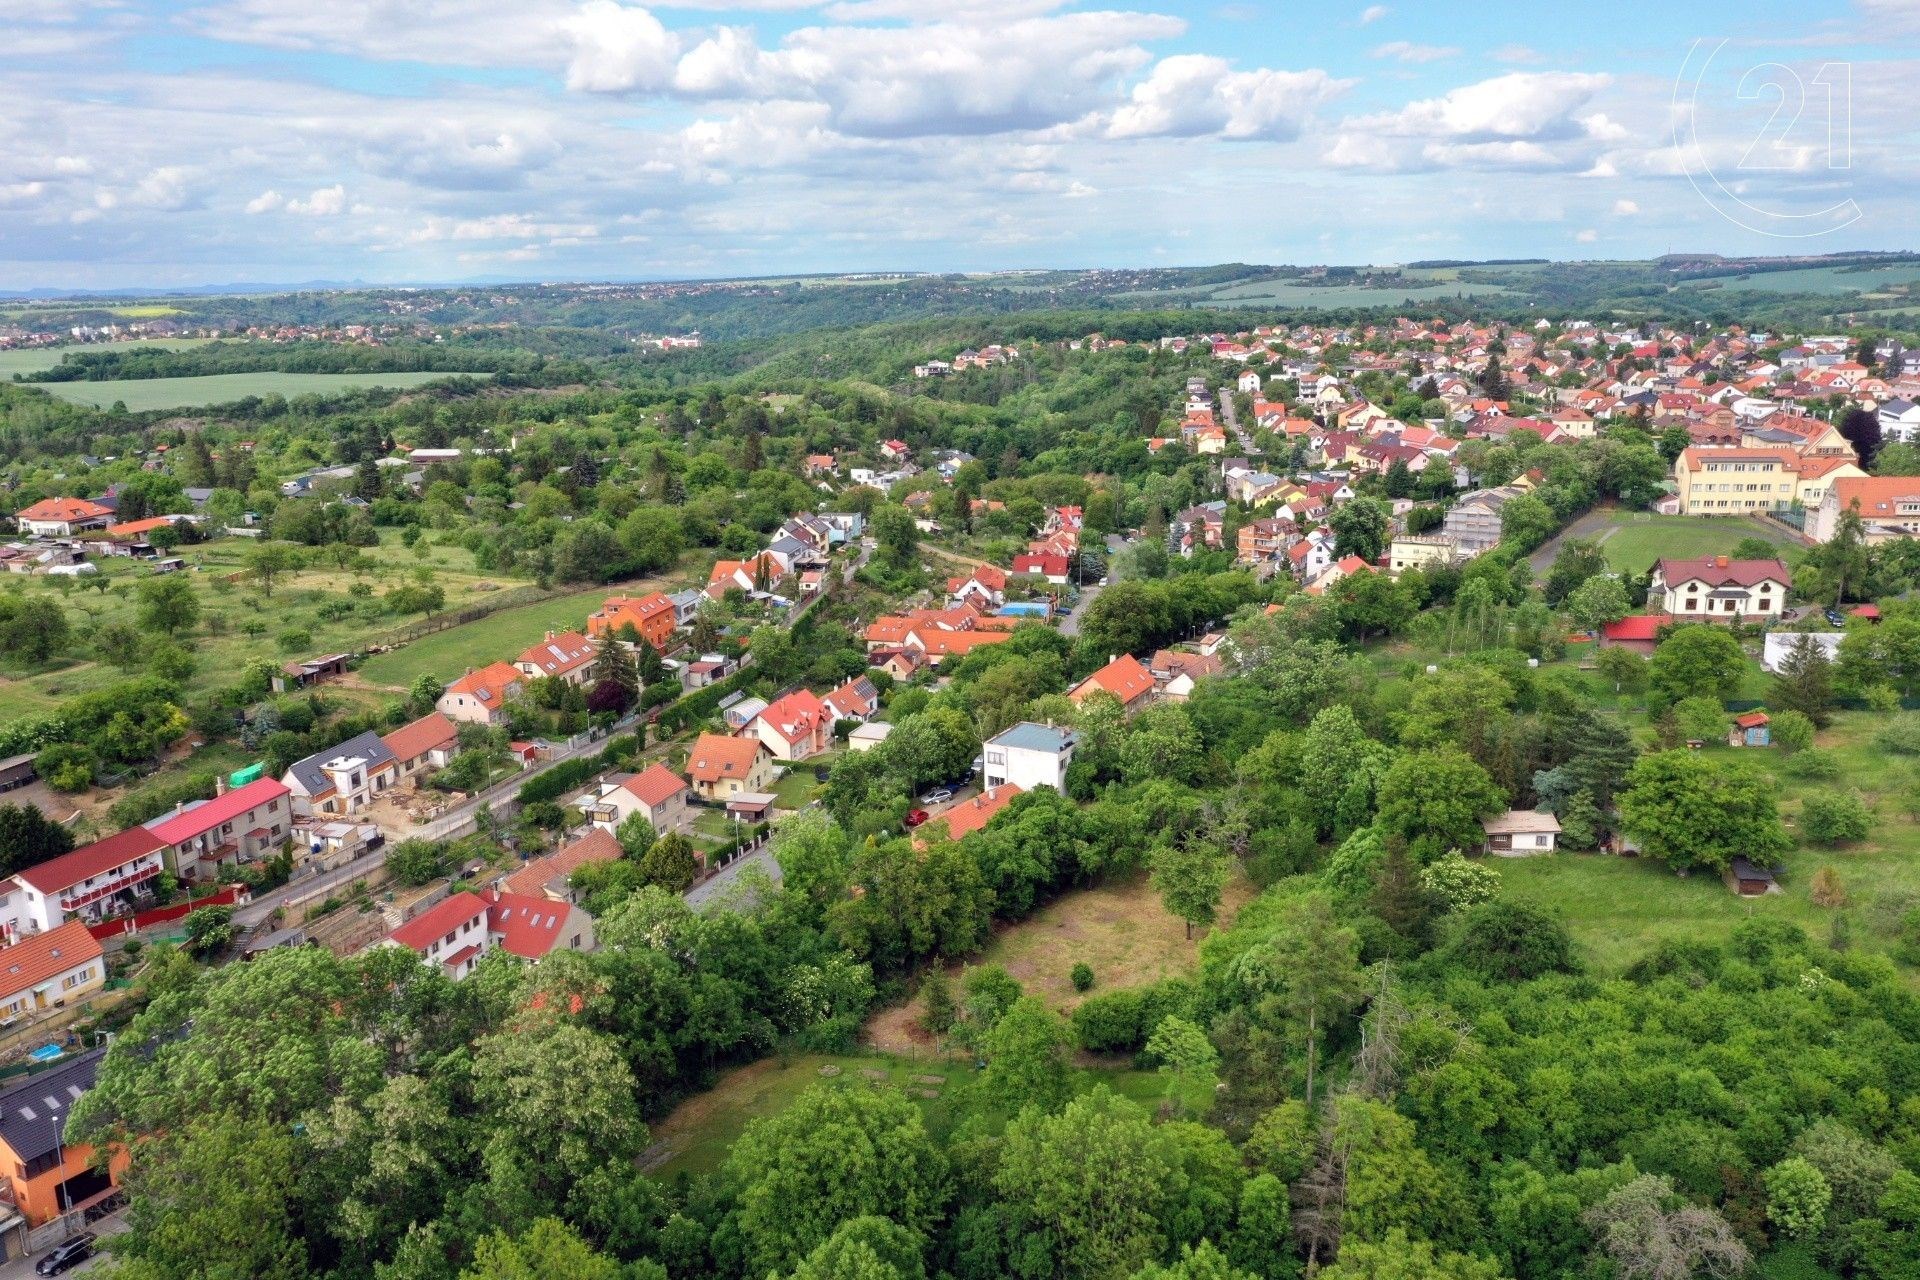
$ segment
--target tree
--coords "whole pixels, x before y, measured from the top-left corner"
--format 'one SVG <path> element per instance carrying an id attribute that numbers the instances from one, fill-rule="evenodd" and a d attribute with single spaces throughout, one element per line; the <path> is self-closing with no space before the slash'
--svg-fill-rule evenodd
<path id="1" fill-rule="evenodd" d="M 1710 742 L 1720 737 L 1726 729 L 1727 713 L 1718 700 L 1710 697 L 1694 696 L 1682 699 L 1670 709 L 1683 738 L 1690 742 Z"/>
<path id="2" fill-rule="evenodd" d="M 1744 1274 L 1752 1262 L 1749 1252 L 1723 1218 L 1712 1209 L 1689 1204 L 1676 1194 L 1669 1178 L 1650 1174 L 1641 1176 L 1614 1191 L 1581 1215 L 1581 1221 L 1595 1237 L 1597 1250 L 1608 1257 L 1619 1280 L 1691 1280 L 1703 1276 L 1720 1280 Z"/>
<path id="3" fill-rule="evenodd" d="M 1528 493 L 1509 500 L 1501 510 L 1502 539 L 1523 551 L 1529 551 L 1544 544 L 1559 528 L 1560 520 L 1543 498 L 1536 493 Z"/>
<path id="4" fill-rule="evenodd" d="M 200 603 L 197 593 L 183 574 L 170 574 L 141 581 L 137 590 L 140 607 L 141 626 L 170 636 L 193 628 L 200 619 Z"/>
<path id="5" fill-rule="evenodd" d="M 1699 867 L 1722 872 L 1736 855 L 1764 861 L 1792 847 L 1778 817 L 1775 788 L 1766 780 L 1745 766 L 1720 764 L 1713 757 L 1686 750 L 1657 752 L 1640 758 L 1629 773 L 1626 790 L 1619 796 L 1619 810 L 1625 828 L 1648 854 L 1682 870 Z"/>
<path id="6" fill-rule="evenodd" d="M 1418 876 L 1421 886 L 1428 894 L 1444 904 L 1447 910 L 1459 911 L 1491 899 L 1498 893 L 1499 874 L 1483 863 L 1470 860 L 1460 854 L 1458 850 L 1450 850 L 1446 855 L 1420 870 Z"/>
<path id="7" fill-rule="evenodd" d="M 1837 607 L 1865 583 L 1870 567 L 1870 558 L 1865 539 L 1865 527 L 1856 502 L 1840 512 L 1829 540 L 1810 549 L 1800 567 L 1801 571 L 1812 573 L 1813 581 L 1808 584 L 1823 598 L 1829 593 L 1833 605 Z M 1795 578 L 1796 589 L 1801 585 L 1798 571 Z"/>
<path id="8" fill-rule="evenodd" d="M 1356 934 L 1337 923 L 1330 898 L 1316 892 L 1298 901 L 1282 924 L 1269 937 L 1260 972 L 1264 984 L 1273 990 L 1281 1006 L 1301 1029 L 1307 1058 L 1306 1103 L 1312 1108 L 1320 1036 L 1326 1024 L 1358 1004 L 1364 992 Z"/>
<path id="9" fill-rule="evenodd" d="M 1011 1112 L 1029 1105 L 1051 1111 L 1069 1095 L 1068 1058 L 1072 1038 L 1066 1023 L 1035 996 L 1021 996 L 994 1022 L 980 1041 L 988 1065 L 981 1080 L 990 1097 Z"/>
<path id="10" fill-rule="evenodd" d="M 1404 1229 L 1394 1227 L 1378 1243 L 1359 1239 L 1343 1241 L 1335 1264 L 1319 1272 L 1320 1280 L 1503 1280 L 1503 1271 L 1497 1263 L 1480 1257 L 1441 1250 L 1426 1240 L 1410 1239 Z"/>
<path id="11" fill-rule="evenodd" d="M 1609 577 L 1609 565 L 1604 551 L 1596 541 L 1588 539 L 1568 538 L 1561 544 L 1542 587 L 1543 594 L 1548 604 L 1559 608 L 1581 587 L 1597 579 L 1618 582 Z"/>
<path id="12" fill-rule="evenodd" d="M 187 938 L 186 949 L 198 959 L 211 960 L 220 956 L 230 947 L 236 934 L 232 921 L 235 908 L 229 905 L 201 907 L 189 912 L 183 922 Z"/>
<path id="13" fill-rule="evenodd" d="M 1358 556 L 1370 564 L 1378 560 L 1386 549 L 1391 523 L 1389 512 L 1383 503 L 1371 498 L 1355 498 L 1334 510 L 1329 522 L 1334 533 L 1337 553 L 1341 556 Z"/>
<path id="14" fill-rule="evenodd" d="M 687 836 L 676 831 L 661 836 L 652 843 L 640 860 L 640 870 L 647 883 L 658 885 L 674 893 L 681 893 L 690 887 L 698 874 L 699 864 L 693 844 Z"/>
<path id="15" fill-rule="evenodd" d="M 271 598 L 276 579 L 297 567 L 296 553 L 293 548 L 282 542 L 271 540 L 257 540 L 249 546 L 245 558 L 245 571 L 260 587 L 263 594 Z"/>
<path id="16" fill-rule="evenodd" d="M 937 1223 L 949 1194 L 945 1161 L 926 1132 L 919 1109 L 899 1093 L 821 1083 L 808 1089 L 786 1109 L 751 1122 L 731 1149 L 720 1176 L 732 1199 L 732 1219 L 752 1275 L 788 1271 L 834 1234 L 840 1223 L 862 1216 L 878 1216 L 923 1235 Z"/>
<path id="17" fill-rule="evenodd" d="M 1815 738 L 1815 725 L 1808 716 L 1797 710 L 1785 710 L 1772 715 L 1770 729 L 1773 744 L 1789 754 L 1805 750 L 1813 745 Z"/>
<path id="18" fill-rule="evenodd" d="M 883 566 L 894 572 L 903 572 L 916 567 L 918 560 L 918 532 L 913 516 L 905 507 L 889 504 L 876 509 L 869 523 L 876 545 L 877 557 Z"/>
<path id="19" fill-rule="evenodd" d="M 500 1230 L 482 1238 L 474 1245 L 474 1262 L 461 1273 L 460 1280 L 621 1280 L 626 1273 L 617 1260 L 598 1253 L 563 1222 L 553 1218 L 539 1218 L 518 1238 Z"/>
<path id="20" fill-rule="evenodd" d="M 1525 981 L 1551 972 L 1571 972 L 1575 970 L 1570 934 L 1557 919 L 1523 903 L 1494 900 L 1477 905 L 1463 914 L 1449 950 L 1449 958 L 1464 968 L 1492 980 Z"/>
<path id="21" fill-rule="evenodd" d="M 424 716 L 432 711 L 445 690 L 444 684 L 430 673 L 421 673 L 410 683 L 408 693 L 408 709 L 416 715 Z"/>
<path id="22" fill-rule="evenodd" d="M 781 869 L 784 892 L 822 912 L 833 901 L 845 895 L 852 863 L 852 847 L 848 834 L 824 808 L 805 809 L 776 825 L 769 852 Z"/>
<path id="23" fill-rule="evenodd" d="M 1802 1157 L 1791 1156 L 1775 1164 L 1765 1173 L 1768 1218 L 1789 1237 L 1801 1237 L 1819 1231 L 1824 1225 L 1828 1208 L 1832 1200 L 1832 1190 L 1823 1172 Z"/>
<path id="24" fill-rule="evenodd" d="M 1198 1025 L 1177 1016 L 1169 1015 L 1160 1021 L 1147 1041 L 1146 1052 L 1160 1062 L 1159 1071 L 1167 1077 L 1166 1097 L 1177 1113 L 1184 1113 L 1189 1098 L 1197 1094 L 1210 1095 L 1219 1065 L 1219 1054 Z"/>
<path id="25" fill-rule="evenodd" d="M 1770 702 L 1781 710 L 1802 713 L 1817 729 L 1829 724 L 1835 700 L 1832 665 L 1825 649 L 1810 635 L 1801 634 L 1792 641 L 1778 663 L 1772 686 Z"/>
<path id="26" fill-rule="evenodd" d="M 1883 435 L 1878 412 L 1854 405 L 1848 407 L 1838 420 L 1837 427 L 1840 435 L 1852 445 L 1862 469 L 1871 470 L 1882 445 Z"/>
<path id="27" fill-rule="evenodd" d="M 1268 1271 L 1256 1274 L 1237 1265 L 1238 1259 L 1222 1253 L 1209 1241 L 1202 1240 L 1198 1245 L 1183 1245 L 1179 1259 L 1166 1265 L 1152 1264 L 1134 1273 L 1131 1280 L 1277 1280 L 1280 1273 Z M 1266 1237 L 1268 1244 L 1285 1237 L 1283 1231 L 1280 1237 Z"/>
<path id="28" fill-rule="evenodd" d="M 1661 710 L 1688 696 L 1707 696 L 1723 702 L 1737 695 L 1747 668 L 1747 660 L 1738 643 L 1729 632 L 1705 623 L 1680 626 L 1658 645 L 1649 664 L 1649 682 L 1656 710 Z"/>
<path id="29" fill-rule="evenodd" d="M 1582 628 L 1597 635 L 1604 627 L 1627 616 L 1631 607 L 1625 588 L 1618 579 L 1605 576 L 1593 576 L 1584 581 L 1567 596 L 1565 602 L 1567 611 Z M 1631 654 L 1623 649 L 1619 652 Z"/>
<path id="30" fill-rule="evenodd" d="M 1434 856 L 1448 848 L 1477 847 L 1485 839 L 1481 819 L 1504 810 L 1508 798 L 1480 765 L 1456 747 L 1449 745 L 1399 756 L 1380 783 L 1377 820 L 1383 832 L 1434 848 Z"/>
<path id="31" fill-rule="evenodd" d="M 1185 922 L 1187 939 L 1192 939 L 1194 927 L 1211 925 L 1216 917 L 1223 890 L 1231 874 L 1231 861 L 1225 852 L 1208 841 L 1188 837 L 1157 845 L 1150 855 L 1151 881 L 1167 909 Z"/>
<path id="32" fill-rule="evenodd" d="M 1865 838 L 1870 828 L 1870 813 L 1857 792 L 1817 792 L 1808 796 L 1802 807 L 1799 826 L 1809 840 L 1829 846 L 1857 841 Z"/>
<path id="33" fill-rule="evenodd" d="M 0 594 L 0 652 L 10 663 L 35 664 L 44 662 L 66 647 L 71 637 L 70 624 L 60 603 L 47 595 Z"/>
<path id="34" fill-rule="evenodd" d="M 1643 688 L 1648 678 L 1648 662 L 1630 649 L 1620 646 L 1606 646 L 1594 654 L 1594 663 L 1603 678 L 1612 682 L 1617 693 Z"/>
<path id="35" fill-rule="evenodd" d="M 918 1234 L 881 1216 L 866 1215 L 838 1223 L 832 1234 L 803 1259 L 790 1280 L 925 1280 L 924 1241 Z"/>
<path id="36" fill-rule="evenodd" d="M 36 805 L 0 804 L 0 874 L 10 874 L 66 853 L 74 847 L 73 838 L 66 828 L 46 816 Z"/>
<path id="37" fill-rule="evenodd" d="M 425 885 L 449 872 L 449 848 L 441 842 L 417 839 L 402 840 L 389 848 L 384 866 L 397 882 L 404 886 Z"/>

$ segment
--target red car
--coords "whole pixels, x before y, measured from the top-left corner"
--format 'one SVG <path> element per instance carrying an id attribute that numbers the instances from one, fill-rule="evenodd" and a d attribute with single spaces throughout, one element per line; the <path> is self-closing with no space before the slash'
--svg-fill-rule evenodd
<path id="1" fill-rule="evenodd" d="M 923 809 L 915 809 L 908 814 L 905 820 L 905 826 L 909 829 L 916 828 L 929 820 L 929 813 Z"/>

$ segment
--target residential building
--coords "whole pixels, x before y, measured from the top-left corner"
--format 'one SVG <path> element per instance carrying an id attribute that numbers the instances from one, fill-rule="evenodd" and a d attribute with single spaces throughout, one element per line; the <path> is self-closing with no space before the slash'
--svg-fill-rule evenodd
<path id="1" fill-rule="evenodd" d="M 557 902 L 548 898 L 489 890 L 483 893 L 464 891 L 452 895 L 392 931 L 385 940 L 390 944 L 409 947 L 455 980 L 469 975 L 485 955 L 496 949 L 535 962 L 557 949 L 592 950 L 594 941 L 591 916 L 569 902 Z"/>
<path id="2" fill-rule="evenodd" d="M 1666 612 L 1679 617 L 1714 620 L 1745 620 L 1775 617 L 1784 611 L 1792 577 L 1780 560 L 1731 560 L 1725 556 L 1689 560 L 1660 559 L 1654 566 L 1649 587 L 1649 602 L 1660 601 Z"/>
<path id="3" fill-rule="evenodd" d="M 825 751 L 831 746 L 834 717 L 819 697 L 808 690 L 801 689 L 774 700 L 746 729 L 765 745 L 774 759 L 789 762 L 804 760 Z"/>
<path id="4" fill-rule="evenodd" d="M 1883 476 L 1879 477 L 1844 477 L 1834 481 L 1820 503 L 1810 508 L 1804 532 L 1816 543 L 1829 542 L 1837 531 L 1842 512 L 1855 509 L 1862 522 L 1864 539 L 1869 545 L 1920 535 L 1920 476 Z"/>
<path id="5" fill-rule="evenodd" d="M 294 812 L 302 817 L 339 817 L 356 813 L 368 806 L 375 797 L 400 779 L 399 762 L 379 734 L 368 730 L 324 752 L 316 753 L 293 763 L 281 780 L 290 793 Z"/>
<path id="6" fill-rule="evenodd" d="M 1389 574 L 1396 578 L 1410 569 L 1423 569 L 1433 566 L 1443 567 L 1450 566 L 1456 558 L 1456 545 L 1453 537 L 1445 533 L 1418 535 L 1404 535 L 1394 538 L 1389 547 Z"/>
<path id="7" fill-rule="evenodd" d="M 214 880 L 220 869 L 262 857 L 286 841 L 291 829 L 293 814 L 289 789 L 277 780 L 263 777 L 238 788 L 228 789 L 224 778 L 216 780 L 217 794 L 212 800 L 191 802 L 143 825 L 167 847 L 166 859 L 177 878 L 190 881 Z"/>
<path id="8" fill-rule="evenodd" d="M 624 857 L 624 850 L 613 833 L 599 826 L 591 826 L 584 834 L 551 854 L 530 860 L 513 872 L 498 881 L 498 887 L 511 894 L 534 897 L 543 896 L 557 902 L 573 903 L 578 900 L 571 883 L 572 874 L 584 867 L 615 862 Z"/>
<path id="9" fill-rule="evenodd" d="M 1460 496 L 1448 510 L 1443 526 L 1443 532 L 1453 540 L 1459 558 L 1471 558 L 1498 545 L 1502 535 L 1501 514 L 1506 503 L 1524 492 L 1516 486 L 1509 485 L 1495 488 L 1476 490 Z"/>
<path id="10" fill-rule="evenodd" d="M 697 739 L 687 758 L 687 777 L 696 794 L 706 801 L 723 802 L 739 794 L 762 792 L 770 788 L 774 780 L 772 758 L 758 737 L 735 738 L 706 732 Z"/>
<path id="11" fill-rule="evenodd" d="M 106 978 L 104 951 L 82 920 L 69 920 L 46 932 L 30 935 L 0 950 L 0 1022 L 8 1024 L 78 1002 L 104 989 Z"/>
<path id="12" fill-rule="evenodd" d="M 1799 456 L 1790 449 L 1759 448 L 1713 449 L 1688 448 L 1674 460 L 1673 475 L 1681 515 L 1740 514 L 1789 510 L 1792 506 L 1798 481 Z"/>
<path id="13" fill-rule="evenodd" d="M 0 884 L 0 932 L 9 940 L 51 932 L 74 918 L 93 923 L 152 898 L 153 883 L 166 868 L 166 844 L 146 828 L 137 825 L 21 871 Z"/>
<path id="14" fill-rule="evenodd" d="M 1511 857 L 1554 852 L 1561 827 L 1557 819 L 1552 813 L 1527 810 L 1511 810 L 1504 814 L 1481 820 L 1486 837 L 1483 849 L 1487 853 Z"/>
<path id="15" fill-rule="evenodd" d="M 437 711 L 383 735 L 382 741 L 394 758 L 396 773 L 395 782 L 403 781 L 429 769 L 443 768 L 450 763 L 458 748 L 458 734 L 455 722 Z"/>
<path id="16" fill-rule="evenodd" d="M 1225 667 L 1223 660 L 1217 657 L 1188 651 L 1164 649 L 1156 652 L 1147 664 L 1161 698 L 1174 702 L 1185 702 L 1191 695 L 1200 679 L 1221 675 Z"/>
<path id="17" fill-rule="evenodd" d="M 1243 564 L 1255 564 L 1277 560 L 1284 556 L 1297 533 L 1297 526 L 1294 521 L 1280 517 L 1252 520 L 1238 528 L 1236 535 L 1236 560 Z"/>
<path id="18" fill-rule="evenodd" d="M 987 787 L 976 796 L 958 802 L 933 816 L 930 823 L 945 823 L 949 838 L 958 840 L 982 828 L 990 822 L 1023 792 L 1023 788 L 1010 782 L 997 786 Z"/>
<path id="19" fill-rule="evenodd" d="M 113 523 L 116 517 L 115 507 L 94 501 L 80 498 L 55 497 L 42 500 L 16 513 L 14 518 L 21 532 L 36 537 L 67 537 L 85 531 L 104 528 Z"/>
<path id="20" fill-rule="evenodd" d="M 586 636 L 576 631 L 558 632 L 548 630 L 543 641 L 530 646 L 512 664 L 528 678 L 554 678 L 576 686 L 585 684 L 597 652 L 596 644 Z"/>
<path id="21" fill-rule="evenodd" d="M 657 761 L 638 774 L 599 784 L 595 798 L 581 803 L 582 810 L 593 824 L 615 833 L 623 822 L 636 814 L 643 815 L 657 836 L 685 828 L 692 821 L 688 805 L 690 789 L 686 782 Z"/>
<path id="22" fill-rule="evenodd" d="M 1071 729 L 1022 721 L 986 741 L 983 747 L 983 783 L 989 790 L 1009 783 L 1025 791 L 1046 786 L 1065 794 L 1066 779 L 1079 739 Z"/>
<path id="23" fill-rule="evenodd" d="M 1145 706 L 1155 692 L 1155 683 L 1149 670 L 1131 655 L 1119 655 L 1070 690 L 1067 696 L 1077 706 L 1094 694 L 1105 693 L 1116 698 L 1129 714 Z"/>
<path id="24" fill-rule="evenodd" d="M 670 646 L 674 631 L 679 622 L 679 612 L 673 600 L 662 593 L 653 592 L 640 597 L 608 597 L 601 608 L 587 619 L 587 634 L 596 639 L 605 635 L 620 635 L 624 627 L 629 626 L 657 650 L 664 652 Z"/>
<path id="25" fill-rule="evenodd" d="M 1038 576 L 1055 585 L 1064 585 L 1068 580 L 1070 573 L 1070 561 L 1068 556 L 1055 553 L 1025 553 L 1015 557 L 1012 563 L 1012 573 L 1017 576 Z"/>
<path id="26" fill-rule="evenodd" d="M 0 1089 L 0 1178 L 5 1179 L 12 1203 L 27 1227 L 44 1226 L 76 1207 L 90 1205 L 117 1186 L 130 1158 L 125 1151 L 115 1151 L 102 1170 L 95 1170 L 96 1151 L 90 1144 L 65 1142 L 65 1126 L 75 1103 L 95 1086 L 99 1065 L 109 1050 L 104 1046 L 71 1057 L 47 1070 L 20 1077 Z M 8 1254 L 25 1257 L 25 1232 L 11 1237 Z"/>
<path id="27" fill-rule="evenodd" d="M 469 671 L 459 679 L 448 685 L 436 705 L 440 713 L 455 721 L 493 726 L 503 724 L 507 717 L 507 703 L 524 695 L 526 677 L 518 669 L 504 662 L 495 662 L 483 668 Z"/>
<path id="28" fill-rule="evenodd" d="M 849 721 L 864 723 L 879 711 L 880 694 L 870 679 L 863 675 L 854 677 L 830 693 L 822 700 L 833 722 Z"/>

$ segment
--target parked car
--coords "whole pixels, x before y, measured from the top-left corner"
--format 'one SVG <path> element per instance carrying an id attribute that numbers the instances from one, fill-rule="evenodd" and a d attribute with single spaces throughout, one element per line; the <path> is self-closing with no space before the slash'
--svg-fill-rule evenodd
<path id="1" fill-rule="evenodd" d="M 947 803 L 953 800 L 955 793 L 950 787 L 942 786 L 927 793 L 921 798 L 924 805 L 938 805 Z"/>
<path id="2" fill-rule="evenodd" d="M 53 1276 L 63 1273 L 92 1256 L 96 1241 L 95 1233 L 88 1232 L 71 1237 L 62 1242 L 40 1259 L 35 1268 L 36 1274 L 42 1276 Z"/>
<path id="3" fill-rule="evenodd" d="M 913 829 L 929 821 L 929 813 L 923 809 L 915 809 L 908 814 L 905 820 L 905 826 L 909 829 Z"/>
<path id="4" fill-rule="evenodd" d="M 1836 609 L 1829 608 L 1824 611 L 1824 616 L 1828 623 L 1836 627 L 1845 627 L 1847 618 Z"/>

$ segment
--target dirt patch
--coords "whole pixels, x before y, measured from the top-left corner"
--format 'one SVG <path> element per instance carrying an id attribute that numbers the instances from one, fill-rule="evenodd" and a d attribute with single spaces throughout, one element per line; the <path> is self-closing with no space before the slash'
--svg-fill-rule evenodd
<path id="1" fill-rule="evenodd" d="M 1191 972 L 1197 967 L 1199 938 L 1187 939 L 1184 923 L 1167 911 L 1143 875 L 1133 881 L 1065 894 L 1024 922 L 1000 928 L 974 964 L 999 964 L 1027 990 L 1065 1016 L 1089 995 L 1148 983 Z M 933 1050 L 936 1040 L 920 1026 L 921 1007 L 917 999 L 877 1011 L 862 1033 L 866 1044 L 894 1054 Z M 1252 883 L 1238 876 L 1226 888 L 1221 909 L 1222 928 L 1257 893 Z M 1095 984 L 1087 994 L 1074 991 L 1070 976 L 1073 965 L 1085 961 L 1094 970 Z M 957 983 L 966 966 L 952 966 L 948 973 Z"/>

